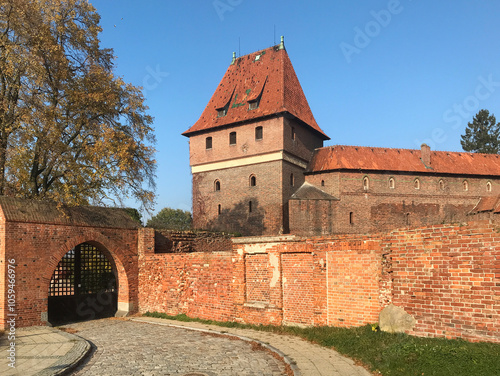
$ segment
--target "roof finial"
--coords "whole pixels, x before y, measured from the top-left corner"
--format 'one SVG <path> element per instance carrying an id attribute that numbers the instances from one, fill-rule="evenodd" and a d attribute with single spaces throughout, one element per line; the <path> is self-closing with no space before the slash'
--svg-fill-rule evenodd
<path id="1" fill-rule="evenodd" d="M 284 36 L 281 36 L 281 42 L 279 46 L 280 51 L 281 49 L 285 49 L 284 44 Z"/>
<path id="2" fill-rule="evenodd" d="M 235 65 L 234 64 L 236 60 L 236 52 L 233 52 L 233 55 L 231 65 Z"/>

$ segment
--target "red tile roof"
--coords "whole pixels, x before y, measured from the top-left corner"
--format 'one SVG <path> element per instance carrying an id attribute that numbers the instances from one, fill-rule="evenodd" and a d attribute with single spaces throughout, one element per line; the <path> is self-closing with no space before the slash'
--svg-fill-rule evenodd
<path id="1" fill-rule="evenodd" d="M 188 137 L 194 133 L 275 114 L 284 112 L 288 112 L 302 121 L 317 132 L 324 140 L 329 139 L 316 122 L 307 101 L 287 53 L 285 49 L 280 49 L 278 45 L 264 50 L 240 57 L 234 63 L 230 65 L 211 99 L 197 122 L 182 134 Z M 249 101 L 255 101 L 262 95 L 257 109 L 249 110 Z M 218 117 L 218 109 L 224 108 L 229 102 L 229 107 L 225 116 Z"/>
<path id="2" fill-rule="evenodd" d="M 371 147 L 345 146 L 338 145 L 316 149 L 307 169 L 307 172 L 319 172 L 337 170 L 357 170 L 390 171 L 421 173 L 436 173 L 470 175 L 500 175 L 500 154 L 487 154 L 458 152 L 430 151 L 430 166 L 425 166 L 421 159 L 421 150 L 398 149 Z"/>
<path id="3" fill-rule="evenodd" d="M 478 203 L 471 211 L 471 213 L 486 212 L 495 211 L 493 212 L 498 213 L 500 209 L 499 205 L 500 196 L 490 196 L 486 197 L 482 197 Z"/>

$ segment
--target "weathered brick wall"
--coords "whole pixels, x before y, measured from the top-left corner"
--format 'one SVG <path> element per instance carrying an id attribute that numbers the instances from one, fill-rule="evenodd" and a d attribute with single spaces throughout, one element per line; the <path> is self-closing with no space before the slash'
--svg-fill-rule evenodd
<path id="1" fill-rule="evenodd" d="M 384 232 L 403 227 L 417 227 L 468 220 L 467 214 L 478 202 L 480 197 L 500 195 L 500 180 L 487 177 L 481 178 L 448 177 L 418 174 L 395 174 L 380 172 L 332 172 L 305 176 L 307 181 L 340 200 L 334 203 L 330 213 L 325 205 L 304 200 L 289 203 L 290 233 L 304 236 L 315 235 L 322 235 L 331 228 L 332 234 Z M 369 189 L 364 189 L 363 180 L 366 176 L 369 180 Z M 419 189 L 415 189 L 414 180 L 419 178 L 420 184 Z M 491 182 L 492 186 L 491 192 L 486 191 L 487 182 Z M 390 188 L 389 181 L 394 178 L 394 188 Z M 468 189 L 464 190 L 463 181 L 468 182 Z"/>
<path id="2" fill-rule="evenodd" d="M 16 268 L 16 325 L 20 327 L 36 325 L 45 325 L 47 321 L 49 285 L 54 271 L 62 257 L 75 246 L 85 242 L 89 242 L 95 245 L 114 263 L 118 280 L 118 301 L 119 307 L 124 306 L 130 308 L 132 313 L 137 309 L 138 299 L 137 277 L 138 273 L 137 256 L 137 229 L 118 229 L 60 225 L 10 222 L 2 223 L 0 236 L 1 250 L 6 253 L 2 259 L 3 276 L 6 277 L 5 262 L 10 259 L 14 259 Z M 5 300 L 0 300 L 0 326 L 5 325 L 7 304 Z M 4 278 L 0 278 L 2 284 L 0 288 L 4 288 Z"/>
<path id="3" fill-rule="evenodd" d="M 500 236 L 498 228 L 485 222 L 479 222 L 464 226 L 445 225 L 413 230 L 396 231 L 388 237 L 386 246 L 390 251 L 392 257 L 393 293 L 393 304 L 403 307 L 417 319 L 417 325 L 411 333 L 422 336 L 459 337 L 471 340 L 484 340 L 500 342 Z"/>
<path id="4" fill-rule="evenodd" d="M 358 326 L 378 321 L 378 315 L 382 308 L 391 303 L 403 308 L 416 319 L 416 327 L 409 333 L 421 336 L 453 337 L 500 342 L 499 322 L 500 316 L 500 237 L 497 227 L 486 222 L 480 222 L 467 225 L 437 225 L 415 229 L 404 229 L 377 235 L 341 235 L 306 239 L 292 236 L 243 238 L 235 238 L 232 252 L 191 253 L 187 254 L 155 254 L 153 247 L 142 247 L 146 250 L 140 261 L 140 311 L 163 311 L 172 314 L 185 313 L 192 316 L 261 324 L 280 324 Z"/>
<path id="5" fill-rule="evenodd" d="M 208 252 L 231 251 L 232 245 L 231 236 L 223 233 L 216 233 L 205 231 L 196 231 L 198 232 L 188 231 L 155 230 L 154 235 L 154 245 L 155 253 L 175 253 L 198 252 Z"/>
<path id="6" fill-rule="evenodd" d="M 141 248 L 139 254 L 139 300 L 140 312 L 155 311 L 163 312 L 174 315 L 184 313 L 190 316 L 224 321 L 232 319 L 234 310 L 232 295 L 232 267 L 231 252 L 203 252 L 164 254 L 155 253 L 154 246 L 154 229 L 142 229 L 141 241 L 148 245 Z"/>

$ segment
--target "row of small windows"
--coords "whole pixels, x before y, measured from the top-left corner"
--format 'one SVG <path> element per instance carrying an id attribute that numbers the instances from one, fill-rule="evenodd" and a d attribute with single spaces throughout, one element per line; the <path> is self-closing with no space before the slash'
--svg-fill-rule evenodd
<path id="1" fill-rule="evenodd" d="M 368 190 L 370 186 L 370 179 L 366 175 L 363 179 L 363 189 Z M 391 177 L 388 181 L 388 186 L 391 190 L 395 188 L 395 179 Z M 421 184 L 420 179 L 416 178 L 413 183 L 415 189 L 421 189 Z M 468 192 L 469 188 L 469 183 L 465 179 L 462 183 L 463 190 Z M 441 179 L 438 183 L 439 189 L 444 190 L 445 188 L 445 182 Z M 488 181 L 486 184 L 486 191 L 491 193 L 492 188 L 492 184 Z M 325 186 L 324 180 L 321 181 L 321 186 Z"/>
<path id="2" fill-rule="evenodd" d="M 259 126 L 255 128 L 255 140 L 262 140 L 263 138 L 263 126 Z M 237 143 L 237 133 L 232 131 L 229 135 L 229 145 L 236 145 Z M 211 137 L 206 137 L 205 141 L 207 150 L 213 148 L 213 138 Z"/>
<path id="3" fill-rule="evenodd" d="M 257 180 L 256 176 L 252 174 L 249 178 L 249 186 L 253 187 L 257 185 Z M 214 191 L 221 191 L 221 183 L 218 179 L 214 181 Z M 293 172 L 290 176 L 289 181 L 291 186 L 295 186 L 295 178 Z"/>

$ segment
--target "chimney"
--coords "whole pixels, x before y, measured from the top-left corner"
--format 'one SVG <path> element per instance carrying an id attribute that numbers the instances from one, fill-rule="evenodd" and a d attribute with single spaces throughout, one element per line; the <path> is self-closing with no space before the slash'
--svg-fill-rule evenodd
<path id="1" fill-rule="evenodd" d="M 431 166 L 431 159 L 430 148 L 427 144 L 423 143 L 421 146 L 421 159 L 424 165 L 428 168 Z"/>

